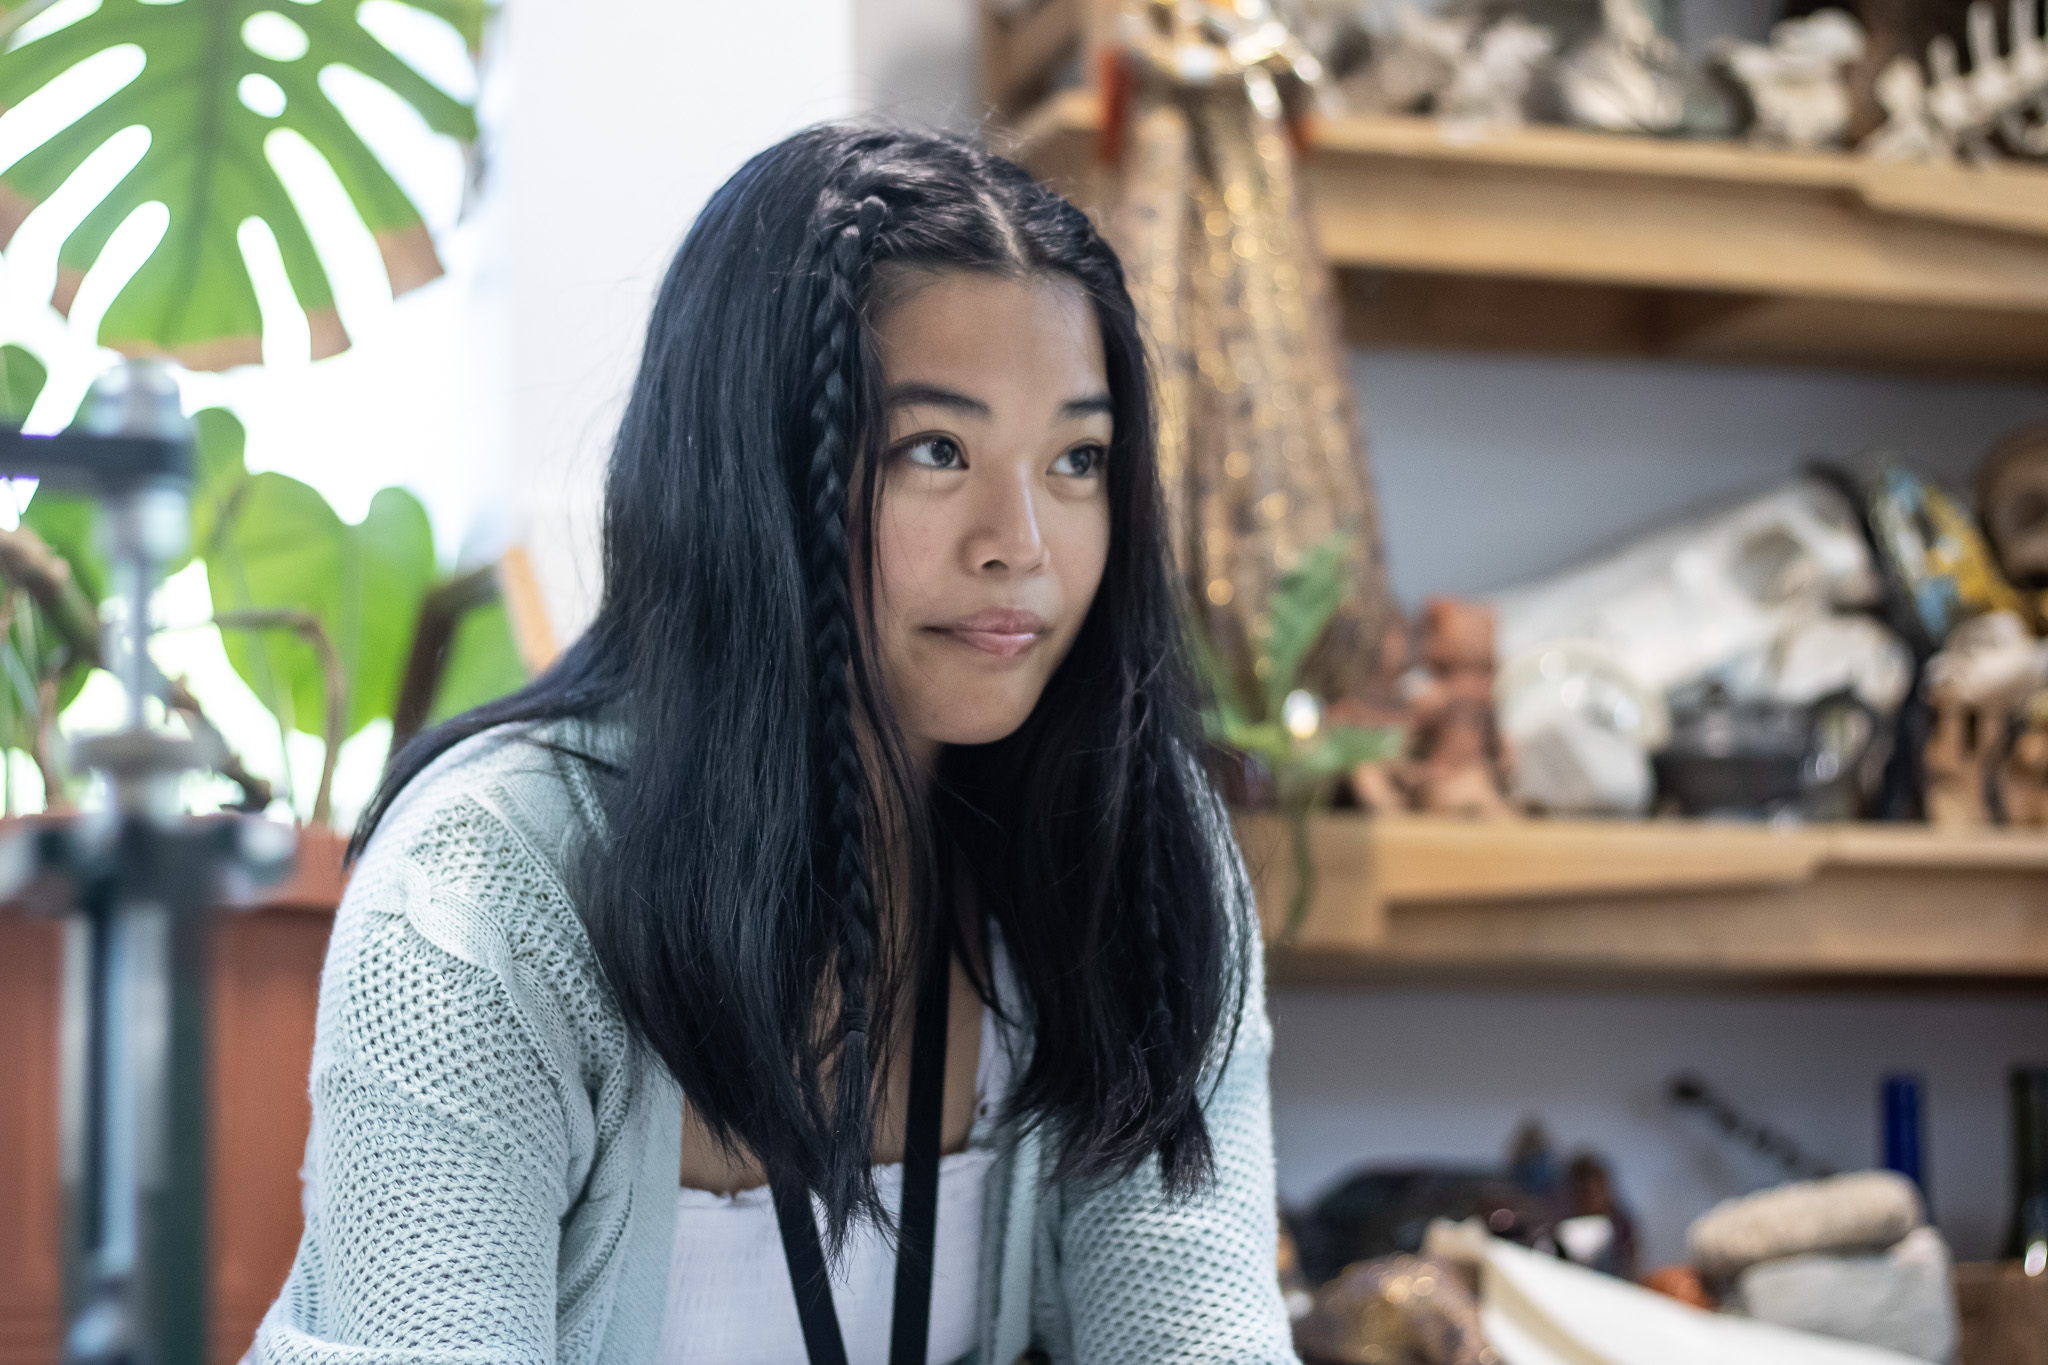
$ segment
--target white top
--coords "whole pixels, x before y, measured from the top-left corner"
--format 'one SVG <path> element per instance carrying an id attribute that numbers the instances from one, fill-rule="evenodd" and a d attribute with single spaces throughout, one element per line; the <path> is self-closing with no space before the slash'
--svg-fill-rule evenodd
<path id="1" fill-rule="evenodd" d="M 684 1187 L 679 1193 L 658 1365 L 787 1365 L 807 1359 L 792 1287 L 769 1190 L 765 1185 L 726 1196 Z M 994 1150 L 972 1149 L 941 1157 L 927 1359 L 930 1365 L 949 1365 L 975 1348 L 984 1189 Z M 871 1223 L 853 1229 L 844 1253 L 831 1272 L 832 1294 L 850 1365 L 884 1365 L 888 1356 L 897 1257 L 891 1240 Z M 1007 1087 L 1008 1058 L 993 1015 L 984 1008 L 976 1084 L 977 1120 L 991 1114 Z M 902 1165 L 875 1166 L 877 1190 L 892 1216 L 901 1211 Z"/>

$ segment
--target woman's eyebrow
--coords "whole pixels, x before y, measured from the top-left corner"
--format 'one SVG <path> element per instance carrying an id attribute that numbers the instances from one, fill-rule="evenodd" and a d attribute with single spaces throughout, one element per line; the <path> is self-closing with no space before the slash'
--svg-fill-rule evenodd
<path id="1" fill-rule="evenodd" d="M 1061 406 L 1061 416 L 1063 420 L 1079 418 L 1099 414 L 1113 415 L 1113 407 L 1111 397 L 1106 393 L 1098 393 L 1087 397 L 1069 400 Z"/>
<path id="2" fill-rule="evenodd" d="M 986 419 L 992 416 L 990 406 L 979 400 L 940 386 L 923 383 L 907 383 L 892 387 L 885 395 L 885 407 L 891 409 L 902 406 L 935 406 Z"/>

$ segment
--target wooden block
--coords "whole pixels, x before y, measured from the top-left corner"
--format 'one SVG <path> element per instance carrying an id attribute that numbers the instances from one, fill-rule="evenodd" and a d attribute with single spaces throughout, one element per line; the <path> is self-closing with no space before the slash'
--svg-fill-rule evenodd
<path id="1" fill-rule="evenodd" d="M 1310 846 L 1317 868 L 1317 881 L 1308 915 L 1290 944 L 1290 948 L 1353 951 L 1372 948 L 1381 940 L 1385 924 L 1384 907 L 1374 866 L 1375 850 L 1369 823 L 1363 820 L 1328 816 L 1311 819 Z M 1285 932 L 1294 879 L 1287 822 L 1277 815 L 1244 814 L 1235 821 L 1238 837 L 1252 881 L 1261 921 L 1269 940 L 1278 940 Z"/>
<path id="2" fill-rule="evenodd" d="M 1958 1263 L 1954 1273 L 1960 1322 L 1958 1365 L 2048 1365 L 2048 1276 L 2025 1276 L 2017 1262 Z"/>
<path id="3" fill-rule="evenodd" d="M 1490 897 L 1529 898 L 1622 891 L 1656 892 L 1732 886 L 1789 885 L 1808 880 L 1824 855 L 1824 845 L 1807 831 L 1723 823 L 1536 820 L 1474 821 L 1396 818 L 1380 823 L 1382 893 L 1389 901 L 1412 902 Z"/>

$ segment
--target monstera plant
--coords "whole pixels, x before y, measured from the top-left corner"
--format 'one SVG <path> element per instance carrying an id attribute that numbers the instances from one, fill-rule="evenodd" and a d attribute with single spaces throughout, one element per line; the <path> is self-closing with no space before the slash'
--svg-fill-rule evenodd
<path id="1" fill-rule="evenodd" d="M 117 47 L 139 49 L 144 63 L 132 80 L 0 173 L 0 249 L 22 220 L 115 134 L 138 124 L 149 132 L 148 151 L 63 242 L 53 302 L 63 312 L 115 229 L 138 207 L 157 201 L 169 212 L 163 240 L 110 304 L 99 327 L 99 341 L 127 353 L 168 355 L 193 369 L 215 369 L 261 361 L 262 318 L 237 235 L 244 220 L 261 219 L 275 237 L 287 279 L 307 318 L 315 360 L 346 348 L 331 285 L 305 221 L 271 162 L 273 139 L 297 134 L 328 163 L 382 254 L 394 295 L 437 277 L 442 269 L 418 209 L 326 93 L 321 77 L 334 67 L 348 68 L 385 86 L 412 106 L 432 130 L 468 142 L 477 133 L 473 110 L 423 77 L 363 27 L 361 0 L 102 0 L 95 10 L 0 53 L 0 108 L 11 108 L 78 64 Z M 409 0 L 408 7 L 446 20 L 476 49 L 488 10 L 485 0 Z M 0 3 L 0 35 L 12 34 L 50 5 L 46 0 Z"/>
<path id="2" fill-rule="evenodd" d="M 325 160 L 380 249 L 394 296 L 438 276 L 442 268 L 419 211 L 327 93 L 336 67 L 373 79 L 411 105 L 431 130 L 469 142 L 476 133 L 473 111 L 393 54 L 362 21 L 374 6 L 398 7 L 398 0 L 109 0 L 21 39 L 50 0 L 0 1 L 0 109 L 14 106 L 80 64 L 116 48 L 139 50 L 143 63 L 132 79 L 0 173 L 0 245 L 109 138 L 136 125 L 148 130 L 148 150 L 62 243 L 52 304 L 64 312 L 117 227 L 142 205 L 161 203 L 169 218 L 161 241 L 108 305 L 95 340 L 127 354 L 167 356 L 194 370 L 260 362 L 264 322 L 238 233 L 249 218 L 268 225 L 319 360 L 348 345 L 313 234 L 271 162 L 277 138 L 298 136 Z M 516 687 L 526 676 L 486 570 L 441 580 L 426 511 L 402 488 L 379 491 L 361 523 L 345 523 L 310 485 L 244 466 L 242 425 L 227 410 L 198 413 L 191 552 L 203 561 L 229 660 L 281 726 L 322 736 L 328 748 L 312 819 L 326 821 L 338 745 L 374 719 L 392 717 L 399 732 Z M 95 508 L 88 501 L 40 493 L 1 544 L 0 743 L 36 755 L 50 785 L 48 726 L 99 658 L 92 624 L 107 577 L 94 549 Z M 0 347 L 0 416 L 19 422 L 42 389 L 46 371 L 32 354 Z M 447 22 L 476 52 L 489 0 L 409 0 L 405 7 Z M 195 725 L 208 725 L 200 702 L 172 679 L 169 702 Z M 249 805 L 268 800 L 268 785 L 230 764 Z"/>
<path id="3" fill-rule="evenodd" d="M 1280 811 L 1287 821 L 1293 880 L 1283 935 L 1290 940 L 1306 917 L 1315 893 L 1316 875 L 1309 839 L 1309 816 L 1328 803 L 1338 778 L 1360 764 L 1397 757 L 1403 742 L 1401 731 L 1329 723 L 1323 700 L 1299 685 L 1300 675 L 1350 588 L 1346 537 L 1339 535 L 1302 553 L 1297 567 L 1279 578 L 1264 607 L 1271 628 L 1258 640 L 1248 679 L 1229 666 L 1199 627 L 1193 632 L 1212 696 L 1205 720 L 1210 741 L 1254 760 L 1271 776 Z"/>

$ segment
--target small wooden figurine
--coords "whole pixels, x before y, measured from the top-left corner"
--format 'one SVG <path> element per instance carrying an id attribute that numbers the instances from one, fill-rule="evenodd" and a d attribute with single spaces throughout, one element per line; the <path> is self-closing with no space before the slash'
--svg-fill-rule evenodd
<path id="1" fill-rule="evenodd" d="M 2017 828 L 2048 829 L 2048 690 L 2034 693 L 2014 714 L 2010 746 L 1998 773 L 2005 823 Z"/>
<path id="2" fill-rule="evenodd" d="M 1974 617 L 1955 629 L 1942 652 L 1928 662 L 1928 699 L 1935 717 L 1923 754 L 1926 778 L 1925 807 L 1928 821 L 1939 828 L 1989 825 L 1992 814 L 1986 799 L 1987 770 L 1998 763 L 2009 717 L 2024 703 L 2032 715 L 2031 698 L 2048 685 L 2048 646 L 2034 640 L 2018 614 L 1999 610 Z M 2037 751 L 2029 743 L 2024 750 L 2030 759 Z M 2027 786 L 2023 768 L 2021 787 Z M 2028 804 L 2022 789 L 2021 804 Z"/>
<path id="3" fill-rule="evenodd" d="M 1427 600 L 1422 616 L 1424 673 L 1408 697 L 1412 729 L 1410 757 L 1403 774 L 1413 808 L 1429 813 L 1503 817 L 1513 812 L 1506 798 L 1507 755 L 1495 718 L 1493 701 L 1495 620 L 1491 607 L 1448 597 Z"/>

